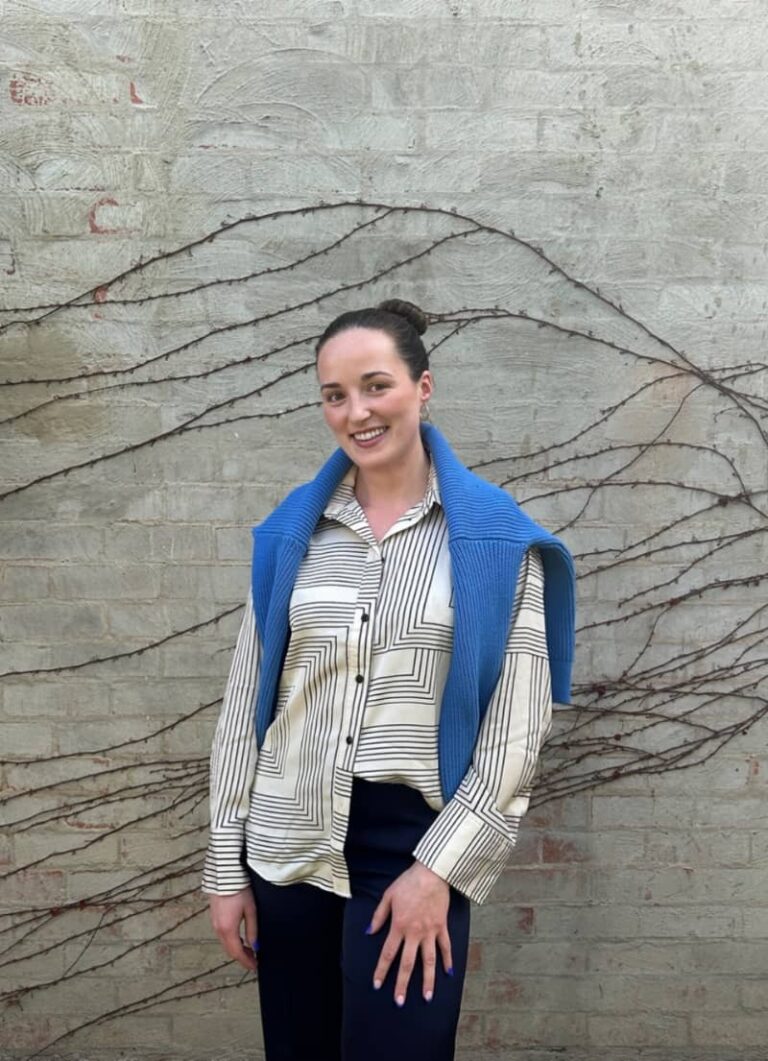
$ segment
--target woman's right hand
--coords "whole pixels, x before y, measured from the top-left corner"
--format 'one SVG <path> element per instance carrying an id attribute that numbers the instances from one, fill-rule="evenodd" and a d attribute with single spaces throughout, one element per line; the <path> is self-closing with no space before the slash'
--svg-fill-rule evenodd
<path id="1" fill-rule="evenodd" d="M 213 928 L 226 954 L 252 972 L 257 972 L 257 962 L 255 956 L 255 948 L 257 944 L 257 919 L 255 902 L 252 890 L 249 886 L 240 892 L 230 895 L 208 895 L 210 917 Z M 240 934 L 240 925 L 245 920 L 245 944 Z"/>

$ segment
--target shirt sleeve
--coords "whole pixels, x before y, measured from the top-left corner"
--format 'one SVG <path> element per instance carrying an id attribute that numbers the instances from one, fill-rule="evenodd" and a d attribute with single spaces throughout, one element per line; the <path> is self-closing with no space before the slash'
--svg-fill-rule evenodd
<path id="1" fill-rule="evenodd" d="M 527 810 L 540 749 L 552 729 L 552 696 L 544 610 L 544 577 L 540 550 L 530 547 L 520 565 L 513 612 L 502 669 L 482 723 L 469 768 L 454 796 L 446 803 L 413 852 L 413 856 L 475 902 L 484 903 L 498 879 L 515 844 L 520 821 Z"/>
<path id="2" fill-rule="evenodd" d="M 248 886 L 250 879 L 241 861 L 252 785 L 255 771 L 257 752 L 253 716 L 253 708 L 260 663 L 260 646 L 255 621 L 251 590 L 248 596 L 226 685 L 219 717 L 213 740 L 210 761 L 210 818 L 209 841 L 204 864 L 201 891 L 208 894 L 234 894 Z"/>

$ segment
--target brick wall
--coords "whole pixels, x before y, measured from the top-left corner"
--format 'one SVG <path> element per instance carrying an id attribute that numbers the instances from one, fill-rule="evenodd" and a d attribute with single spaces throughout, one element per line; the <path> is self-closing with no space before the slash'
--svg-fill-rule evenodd
<path id="1" fill-rule="evenodd" d="M 8 993 L 3 1056 L 202 1058 L 258 1056 L 256 992 L 219 953 L 198 888 L 205 833 L 206 758 L 247 585 L 251 526 L 332 447 L 320 421 L 314 402 L 310 339 L 342 308 L 398 295 L 474 323 L 451 337 L 448 322 L 436 326 L 434 417 L 468 463 L 496 459 L 485 471 L 570 543 L 580 571 L 576 707 L 561 708 L 542 765 L 542 786 L 493 902 L 476 910 L 459 1057 L 586 1061 L 764 1061 L 768 1026 L 764 718 L 736 731 L 766 697 L 760 646 L 766 557 L 764 340 L 768 45 L 764 5 L 753 0 L 627 0 L 231 2 L 0 0 L 0 354 L 6 381 L 37 380 L 3 388 L 3 434 L 2 703 L 6 823 L 0 846 L 8 951 L 0 960 L 0 990 Z M 735 733 L 678 763 L 653 757 L 705 730 L 676 722 L 647 726 L 671 699 L 713 730 L 733 721 Z M 612 551 L 652 534 L 661 550 L 611 567 Z M 644 681 L 653 686 L 639 718 L 620 708 Z M 685 541 L 743 535 L 709 557 Z M 377 279 L 376 274 L 462 229 L 468 230 Z M 665 660 L 690 652 L 664 691 Z M 621 775 L 581 784 L 578 777 L 608 765 Z M 626 770 L 632 747 L 656 773 Z M 660 613 L 641 604 L 686 596 Z M 493 307 L 519 316 L 480 320 Z"/>

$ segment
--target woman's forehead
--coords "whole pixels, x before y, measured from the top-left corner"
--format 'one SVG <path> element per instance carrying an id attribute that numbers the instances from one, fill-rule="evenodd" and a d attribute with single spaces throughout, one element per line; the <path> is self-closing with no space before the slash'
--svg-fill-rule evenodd
<path id="1" fill-rule="evenodd" d="M 317 360 L 318 374 L 324 382 L 338 379 L 342 375 L 346 378 L 360 378 L 364 375 L 380 370 L 385 371 L 391 375 L 397 375 L 407 372 L 407 367 L 400 357 L 392 340 L 386 333 L 369 329 L 351 329 L 332 337 L 322 347 Z"/>

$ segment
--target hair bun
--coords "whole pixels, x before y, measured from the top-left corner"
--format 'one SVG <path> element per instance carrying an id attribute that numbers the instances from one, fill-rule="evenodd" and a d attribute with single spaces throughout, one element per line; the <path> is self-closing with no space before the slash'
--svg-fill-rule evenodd
<path id="1" fill-rule="evenodd" d="M 420 336 L 427 330 L 428 324 L 428 320 L 427 316 L 423 310 L 413 303 L 405 300 L 397 299 L 390 299 L 380 302 L 377 306 L 377 308 L 400 316 L 407 319 Z"/>

